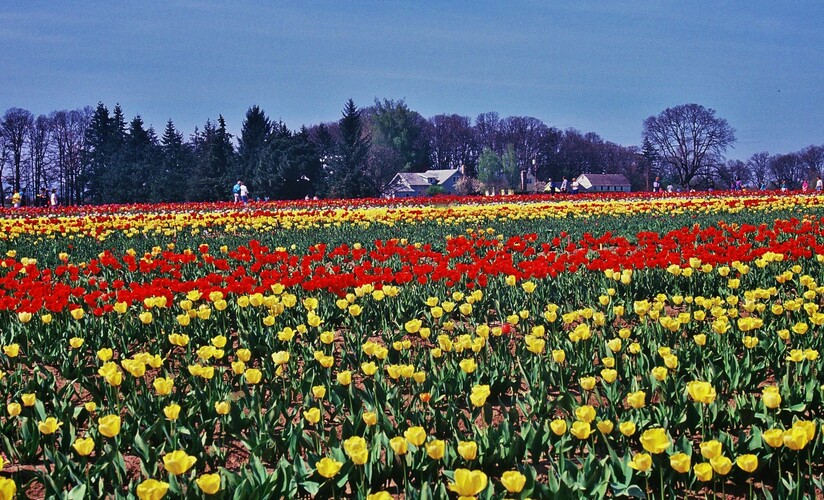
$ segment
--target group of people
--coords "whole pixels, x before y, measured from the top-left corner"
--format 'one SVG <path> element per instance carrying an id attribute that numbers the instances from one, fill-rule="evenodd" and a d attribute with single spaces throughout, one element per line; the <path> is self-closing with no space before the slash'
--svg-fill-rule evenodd
<path id="1" fill-rule="evenodd" d="M 737 178 L 730 183 L 730 191 L 746 191 L 747 187 L 740 178 Z M 789 192 L 788 181 L 785 179 L 781 179 L 777 184 L 778 189 L 782 192 Z M 662 192 L 660 177 L 656 177 L 653 183 L 652 192 Z M 819 175 L 815 184 L 815 191 L 820 192 L 824 191 L 824 182 Z M 807 192 L 810 188 L 807 178 L 801 181 L 801 192 Z M 766 180 L 762 180 L 758 186 L 758 190 L 765 191 L 769 188 Z M 671 184 L 667 186 L 667 192 L 673 192 L 673 187 Z"/>
<path id="2" fill-rule="evenodd" d="M 234 203 L 240 203 L 247 204 L 249 199 L 249 193 L 248 188 L 242 181 L 238 180 L 236 184 L 233 186 L 232 190 L 234 201 Z"/>
<path id="3" fill-rule="evenodd" d="M 43 187 L 34 199 L 34 206 L 39 207 L 48 207 L 55 208 L 59 205 L 59 201 L 56 189 L 52 189 L 50 194 L 47 188 Z M 14 208 L 20 208 L 25 205 L 26 200 L 22 193 L 19 191 L 15 191 L 11 197 L 11 203 Z"/>
<path id="4" fill-rule="evenodd" d="M 567 193 L 575 195 L 578 194 L 580 187 L 577 177 L 573 177 L 571 182 L 565 177 L 563 177 L 562 181 L 557 189 L 559 193 L 567 194 Z M 552 193 L 556 191 L 556 189 L 551 178 L 547 180 L 546 186 L 544 190 L 546 192 Z"/>

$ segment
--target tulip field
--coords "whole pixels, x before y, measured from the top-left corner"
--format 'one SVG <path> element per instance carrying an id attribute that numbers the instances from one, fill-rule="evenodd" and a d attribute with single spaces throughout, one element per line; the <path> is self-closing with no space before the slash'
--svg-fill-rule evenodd
<path id="1" fill-rule="evenodd" d="M 824 493 L 824 380 L 821 376 L 824 322 L 824 195 L 763 193 L 708 193 L 688 195 L 449 197 L 427 199 L 114 206 L 0 210 L 0 390 L 0 498 L 359 498 L 363 499 L 644 498 L 820 498 Z"/>

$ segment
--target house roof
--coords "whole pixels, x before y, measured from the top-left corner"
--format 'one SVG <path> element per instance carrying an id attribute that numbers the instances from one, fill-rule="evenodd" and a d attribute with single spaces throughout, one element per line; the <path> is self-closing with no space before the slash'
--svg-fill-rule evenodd
<path id="1" fill-rule="evenodd" d="M 590 174 L 587 173 L 579 175 L 578 181 L 586 190 L 593 186 L 631 186 L 630 181 L 622 174 Z"/>
<path id="2" fill-rule="evenodd" d="M 417 186 L 429 186 L 433 184 L 428 179 L 435 179 L 435 184 L 442 184 L 457 173 L 459 173 L 459 170 L 448 169 L 443 170 L 430 170 L 420 173 L 398 173 L 389 184 L 391 185 L 399 183 L 410 187 Z"/>

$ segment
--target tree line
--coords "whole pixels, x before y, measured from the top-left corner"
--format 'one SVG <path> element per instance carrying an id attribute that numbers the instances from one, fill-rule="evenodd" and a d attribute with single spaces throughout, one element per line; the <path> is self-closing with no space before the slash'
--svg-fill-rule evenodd
<path id="1" fill-rule="evenodd" d="M 756 153 L 746 161 L 725 159 L 726 149 L 735 143 L 735 131 L 712 110 L 693 104 L 673 107 L 644 121 L 641 147 L 611 143 L 592 132 L 554 128 L 531 116 L 501 117 L 492 111 L 473 117 L 443 113 L 426 119 L 401 100 L 377 99 L 369 107 L 359 108 L 351 99 L 345 103 L 340 120 L 290 130 L 283 122 L 271 120 L 259 106 L 249 107 L 237 138 L 230 133 L 223 117 L 208 121 L 185 138 L 170 119 L 160 135 L 137 114 L 129 121 L 119 103 L 110 110 L 105 104 L 35 116 L 29 110 L 9 108 L 0 119 L 0 186 L 4 205 L 15 191 L 30 201 L 43 189 L 56 189 L 63 204 L 208 201 L 229 200 L 233 183 L 241 179 L 249 188 L 252 199 L 295 199 L 307 196 L 332 197 L 378 197 L 398 172 L 420 172 L 430 169 L 462 169 L 470 181 L 459 185 L 467 193 L 480 190 L 484 184 L 519 188 L 521 172 L 533 174 L 540 182 L 574 177 L 582 173 L 623 173 L 637 190 L 648 190 L 655 176 L 684 187 L 725 188 L 737 179 L 756 187 L 781 182 L 800 183 L 803 178 L 820 175 L 824 169 L 824 146 L 810 146 L 798 152 L 783 154 Z"/>

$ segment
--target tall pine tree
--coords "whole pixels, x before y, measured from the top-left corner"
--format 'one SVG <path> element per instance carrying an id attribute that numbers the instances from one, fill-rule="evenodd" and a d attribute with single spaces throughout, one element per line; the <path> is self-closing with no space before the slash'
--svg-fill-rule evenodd
<path id="1" fill-rule="evenodd" d="M 268 166 L 263 164 L 267 158 L 267 148 L 272 132 L 272 125 L 262 110 L 257 106 L 251 106 L 247 112 L 242 127 L 238 144 L 238 148 L 233 176 L 249 184 L 260 187 L 265 179 L 265 173 L 270 170 Z"/>
<path id="2" fill-rule="evenodd" d="M 188 145 L 184 144 L 183 136 L 175 127 L 171 119 L 167 123 L 161 141 L 161 177 L 163 181 L 159 187 L 158 193 L 162 200 L 172 202 L 179 202 L 186 201 L 189 188 L 187 183 L 191 181 L 191 171 L 190 166 L 191 158 Z"/>
<path id="3" fill-rule="evenodd" d="M 351 98 L 347 102 L 343 111 L 343 116 L 339 122 L 340 138 L 337 149 L 337 154 L 331 161 L 332 167 L 329 179 L 329 196 L 340 198 L 357 198 L 375 196 L 377 192 L 374 182 L 366 174 L 367 161 L 370 147 L 370 138 L 364 131 L 360 112 Z"/>

